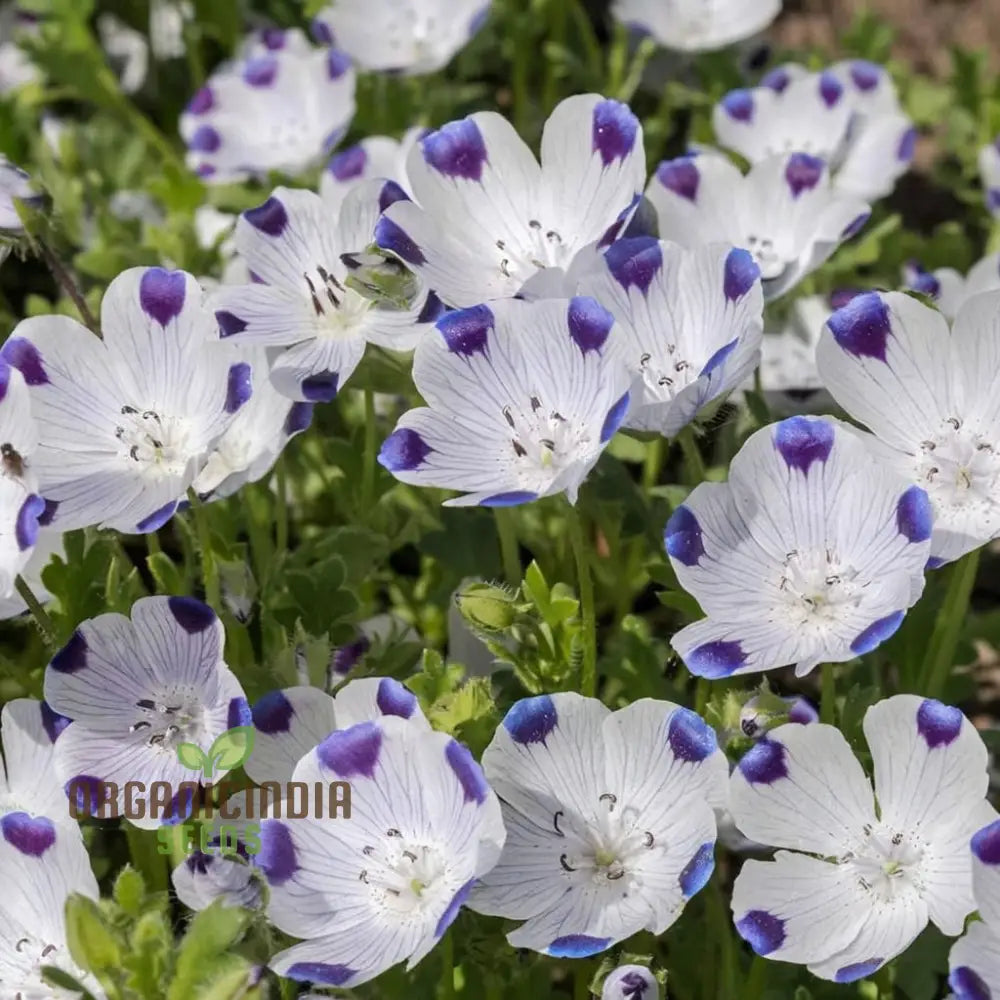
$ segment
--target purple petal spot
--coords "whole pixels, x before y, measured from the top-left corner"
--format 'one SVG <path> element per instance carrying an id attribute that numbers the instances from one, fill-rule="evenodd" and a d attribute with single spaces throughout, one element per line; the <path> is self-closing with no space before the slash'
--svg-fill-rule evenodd
<path id="1" fill-rule="evenodd" d="M 545 744 L 546 739 L 558 723 L 558 714 L 554 703 L 549 695 L 541 695 L 520 700 L 514 704 L 503 719 L 503 725 L 514 741 L 521 744 L 540 743 Z"/>
<path id="2" fill-rule="evenodd" d="M 210 87 L 206 86 L 198 90 L 195 95 L 191 98 L 186 108 L 187 113 L 195 115 L 200 115 L 205 113 L 213 108 L 215 103 L 214 94 Z"/>
<path id="3" fill-rule="evenodd" d="M 841 240 L 847 240 L 853 238 L 864 226 L 870 218 L 871 213 L 867 211 L 860 213 L 841 233 Z"/>
<path id="4" fill-rule="evenodd" d="M 235 414 L 251 397 L 253 391 L 252 372 L 250 364 L 245 362 L 240 362 L 230 366 L 228 374 L 225 412 L 229 414 Z"/>
<path id="5" fill-rule="evenodd" d="M 229 311 L 224 310 L 220 310 L 215 313 L 216 320 L 220 329 L 220 334 L 222 338 L 226 338 L 242 332 L 247 328 L 248 323 Z"/>
<path id="6" fill-rule="evenodd" d="M 334 651 L 331 661 L 331 665 L 333 672 L 339 675 L 346 675 L 358 664 L 371 647 L 371 641 L 364 634 L 360 634 L 353 642 L 339 647 Z"/>
<path id="7" fill-rule="evenodd" d="M 907 262 L 905 270 L 906 285 L 911 289 L 936 299 L 940 296 L 941 288 L 940 283 L 933 273 L 929 272 L 917 261 L 912 260 Z"/>
<path id="8" fill-rule="evenodd" d="M 591 351 L 600 352 L 615 322 L 613 315 L 595 300 L 589 297 L 577 296 L 570 300 L 567 315 L 569 334 L 584 355 Z"/>
<path id="9" fill-rule="evenodd" d="M 330 80 L 339 80 L 351 67 L 351 61 L 349 56 L 344 52 L 340 50 L 331 48 L 328 53 L 327 58 L 327 72 Z"/>
<path id="10" fill-rule="evenodd" d="M 657 983 L 649 972 L 629 971 L 615 981 L 617 986 L 621 991 L 623 1000 L 642 1000 L 648 990 L 658 991 Z"/>
<path id="11" fill-rule="evenodd" d="M 683 895 L 689 899 L 702 889 L 708 882 L 715 867 L 714 852 L 714 843 L 704 843 L 699 849 L 680 874 L 679 882 Z"/>
<path id="12" fill-rule="evenodd" d="M 700 173 L 692 157 L 682 157 L 673 160 L 661 162 L 656 171 L 656 177 L 661 185 L 675 194 L 692 202 L 696 202 L 700 180 Z"/>
<path id="13" fill-rule="evenodd" d="M 849 649 L 858 656 L 863 655 L 873 650 L 893 635 L 897 630 L 902 622 L 906 611 L 899 610 L 874 622 L 861 632 L 851 643 Z"/>
<path id="14" fill-rule="evenodd" d="M 367 155 L 362 145 L 355 145 L 339 153 L 331 158 L 327 168 L 334 178 L 339 181 L 344 182 L 361 176 L 367 163 Z"/>
<path id="15" fill-rule="evenodd" d="M 746 89 L 738 89 L 729 92 L 721 99 L 721 106 L 731 119 L 745 123 L 749 123 L 753 120 L 754 106 L 754 100 L 752 92 Z"/>
<path id="16" fill-rule="evenodd" d="M 387 216 L 383 215 L 377 221 L 374 232 L 374 241 L 379 247 L 392 253 L 407 263 L 416 266 L 424 265 L 426 258 L 420 247 L 400 226 Z"/>
<path id="17" fill-rule="evenodd" d="M 468 748 L 454 740 L 450 740 L 445 751 L 446 760 L 463 788 L 465 802 L 475 802 L 480 805 L 485 801 L 490 790 L 479 764 L 475 760 Z"/>
<path id="18" fill-rule="evenodd" d="M 370 721 L 358 724 L 345 730 L 339 730 L 332 733 L 317 747 L 317 753 L 321 763 L 328 769 L 342 778 L 350 778 L 356 776 L 374 777 L 383 738 L 382 732 L 377 723 Z"/>
<path id="19" fill-rule="evenodd" d="M 6 841 L 21 853 L 35 857 L 40 857 L 55 843 L 56 835 L 55 826 L 50 819 L 43 817 L 32 818 L 26 812 L 12 812 L 0 817 L 0 832 Z"/>
<path id="20" fill-rule="evenodd" d="M 43 512 L 39 515 L 38 522 L 40 526 L 45 527 L 51 524 L 60 505 L 57 501 L 45 499 Z"/>
<path id="21" fill-rule="evenodd" d="M 82 816 L 96 816 L 107 806 L 111 804 L 111 799 L 109 794 L 111 787 L 100 778 L 90 775 L 77 775 L 66 782 L 64 789 L 71 803 L 71 808 L 75 809 L 75 815 Z"/>
<path id="22" fill-rule="evenodd" d="M 486 355 L 488 350 L 489 335 L 493 330 L 495 322 L 494 315 L 487 305 L 478 305 L 470 308 L 447 313 L 438 319 L 436 326 L 450 352 L 468 358 L 477 353 Z"/>
<path id="23" fill-rule="evenodd" d="M 537 492 L 527 491 L 510 491 L 496 494 L 482 499 L 479 503 L 480 506 L 491 507 L 502 507 L 515 506 L 536 500 L 538 496 Z"/>
<path id="24" fill-rule="evenodd" d="M 600 938 L 579 934 L 561 936 L 552 941 L 545 953 L 553 957 L 568 958 L 584 958 L 589 957 L 607 949 L 613 942 L 613 938 Z"/>
<path id="25" fill-rule="evenodd" d="M 657 274 L 661 271 L 663 263 L 662 253 L 659 241 L 651 237 L 633 237 L 619 240 L 611 244 L 603 256 L 611 274 L 626 291 L 633 285 L 645 295 Z"/>
<path id="26" fill-rule="evenodd" d="M 854 84 L 859 90 L 867 92 L 876 88 L 881 80 L 883 72 L 882 68 L 875 63 L 865 60 L 856 60 L 851 63 L 850 75 Z"/>
<path id="27" fill-rule="evenodd" d="M 22 337 L 13 336 L 7 340 L 0 352 L 0 357 L 10 365 L 18 369 L 21 373 L 27 385 L 32 387 L 47 384 L 49 380 L 42 363 L 42 358 L 34 344 Z"/>
<path id="28" fill-rule="evenodd" d="M 18 512 L 15 527 L 15 536 L 19 550 L 23 552 L 36 544 L 39 528 L 39 519 L 45 510 L 45 501 L 38 495 L 30 494 L 24 500 Z"/>
<path id="29" fill-rule="evenodd" d="M 378 707 L 382 714 L 410 718 L 413 714 L 417 707 L 417 697 L 396 679 L 386 677 L 382 679 L 379 684 L 376 701 Z"/>
<path id="30" fill-rule="evenodd" d="M 314 408 L 313 404 L 304 402 L 296 402 L 290 407 L 283 426 L 283 432 L 285 436 L 290 437 L 307 429 L 311 424 Z"/>
<path id="31" fill-rule="evenodd" d="M 471 117 L 448 123 L 425 137 L 421 142 L 423 157 L 427 164 L 446 176 L 480 182 L 484 165 L 487 161 L 487 152 L 483 137 L 475 121 Z"/>
<path id="32" fill-rule="evenodd" d="M 761 80 L 760 85 L 780 94 L 785 90 L 791 81 L 791 77 L 786 69 L 779 67 L 767 73 Z"/>
<path id="33" fill-rule="evenodd" d="M 821 99 L 828 109 L 835 106 L 843 95 L 843 87 L 837 77 L 827 70 L 820 74 L 819 83 L 819 94 Z"/>
<path id="34" fill-rule="evenodd" d="M 275 51 L 283 49 L 285 45 L 285 32 L 278 28 L 274 27 L 268 27 L 260 31 L 260 39 L 263 44 L 268 50 Z"/>
<path id="35" fill-rule="evenodd" d="M 446 308 L 434 291 L 430 291 L 427 296 L 426 300 L 417 318 L 417 323 L 435 323 L 446 312 Z"/>
<path id="36" fill-rule="evenodd" d="M 738 763 L 739 770 L 750 784 L 770 784 L 789 776 L 786 761 L 786 750 L 783 744 L 765 736 L 746 753 Z"/>
<path id="37" fill-rule="evenodd" d="M 315 41 L 322 45 L 334 45 L 334 36 L 332 31 L 328 25 L 319 17 L 315 17 L 311 22 L 310 27 L 310 31 Z"/>
<path id="38" fill-rule="evenodd" d="M 896 517 L 898 532 L 914 543 L 926 541 L 931 535 L 933 516 L 928 496 L 922 488 L 914 485 L 908 488 L 902 495 L 897 504 Z"/>
<path id="39" fill-rule="evenodd" d="M 696 565 L 705 552 L 700 524 L 692 511 L 686 505 L 681 505 L 671 514 L 664 531 L 664 540 L 667 554 L 687 566 Z"/>
<path id="40" fill-rule="evenodd" d="M 869 976 L 882 966 L 884 959 L 880 958 L 874 958 L 864 961 L 850 964 L 840 968 L 835 972 L 834 981 L 838 983 L 851 983 Z"/>
<path id="41" fill-rule="evenodd" d="M 235 697 L 230 700 L 227 710 L 227 728 L 230 729 L 251 725 L 253 720 L 251 709 L 245 697 Z"/>
<path id="42" fill-rule="evenodd" d="M 798 198 L 803 191 L 814 189 L 822 177 L 825 169 L 824 161 L 804 153 L 795 153 L 788 157 L 785 170 L 785 178 L 793 198 Z"/>
<path id="43" fill-rule="evenodd" d="M 819 721 L 819 714 L 809 701 L 801 697 L 797 697 L 791 700 L 788 716 L 788 721 L 792 723 L 801 724 L 805 725 L 814 723 Z"/>
<path id="44" fill-rule="evenodd" d="M 693 675 L 710 679 L 717 679 L 729 676 L 744 665 L 747 659 L 739 641 L 733 640 L 714 640 L 695 647 L 684 658 L 685 665 Z"/>
<path id="45" fill-rule="evenodd" d="M 378 204 L 380 212 L 385 212 L 388 207 L 393 204 L 400 201 L 407 201 L 411 200 L 401 186 L 394 181 L 388 180 L 382 186 L 379 193 Z"/>
<path id="46" fill-rule="evenodd" d="M 159 816 L 164 825 L 177 826 L 192 815 L 194 802 L 194 788 L 189 785 L 175 794 Z"/>
<path id="47" fill-rule="evenodd" d="M 962 966 L 951 971 L 948 981 L 949 987 L 954 991 L 956 1000 L 992 1000 L 992 993 L 988 985 L 975 971 L 968 967 Z"/>
<path id="48" fill-rule="evenodd" d="M 382 444 L 378 457 L 379 464 L 391 472 L 412 471 L 421 465 L 432 450 L 417 431 L 407 428 L 398 428 Z"/>
<path id="49" fill-rule="evenodd" d="M 271 196 L 264 203 L 243 213 L 243 218 L 259 231 L 273 237 L 280 237 L 289 223 L 288 215 L 285 206 L 278 198 Z"/>
<path id="50" fill-rule="evenodd" d="M 870 292 L 857 295 L 828 319 L 827 324 L 839 346 L 846 351 L 858 357 L 873 357 L 885 363 L 888 338 L 891 333 L 890 313 L 887 305 L 878 292 Z"/>
<path id="51" fill-rule="evenodd" d="M 784 921 L 764 910 L 750 910 L 734 924 L 741 937 L 748 942 L 755 953 L 762 956 L 766 956 L 781 947 L 785 939 Z"/>
<path id="52" fill-rule="evenodd" d="M 357 974 L 356 970 L 342 964 L 333 964 L 314 962 L 301 962 L 291 965 L 284 975 L 288 978 L 298 981 L 331 986 L 342 986 Z"/>
<path id="53" fill-rule="evenodd" d="M 437 923 L 435 930 L 435 937 L 441 937 L 457 917 L 459 912 L 469 895 L 476 881 L 475 879 L 469 879 L 455 894 Z"/>
<path id="54" fill-rule="evenodd" d="M 938 569 L 945 564 L 945 560 L 939 557 L 930 556 L 925 564 L 925 571 Z"/>
<path id="55" fill-rule="evenodd" d="M 734 248 L 728 254 L 725 262 L 724 273 L 724 294 L 728 301 L 733 302 L 747 294 L 753 286 L 760 278 L 760 271 L 758 265 L 749 252 L 741 248 Z"/>
<path id="56" fill-rule="evenodd" d="M 136 526 L 137 533 L 143 533 L 154 532 L 167 523 L 176 511 L 178 506 L 178 501 L 171 501 L 153 512 L 138 522 Z"/>
<path id="57" fill-rule="evenodd" d="M 330 402 L 337 396 L 339 384 L 339 372 L 323 371 L 311 375 L 302 380 L 300 384 L 300 390 L 309 402 Z"/>
<path id="58" fill-rule="evenodd" d="M 205 178 L 211 177 L 217 172 L 216 167 L 208 163 L 201 163 L 196 167 L 195 172 L 198 177 Z"/>
<path id="59" fill-rule="evenodd" d="M 911 127 L 904 132 L 900 139 L 897 149 L 897 160 L 902 163 L 911 163 L 914 157 L 917 135 L 917 131 L 915 127 Z"/>
<path id="60" fill-rule="evenodd" d="M 323 154 L 327 154 L 338 145 L 345 135 L 347 131 L 345 127 L 339 127 L 332 130 L 324 139 L 321 146 Z"/>
<path id="61" fill-rule="evenodd" d="M 252 709 L 252 719 L 254 727 L 259 731 L 268 735 L 274 735 L 280 733 L 287 733 L 290 729 L 291 721 L 295 713 L 292 704 L 281 690 L 275 690 L 265 694 L 255 703 Z"/>
<path id="62" fill-rule="evenodd" d="M 1000 819 L 978 831 L 972 838 L 971 843 L 972 852 L 978 860 L 984 864 L 994 866 L 1000 866 Z"/>
<path id="63" fill-rule="evenodd" d="M 58 672 L 66 674 L 71 674 L 79 672 L 87 666 L 86 657 L 88 647 L 83 633 L 77 628 L 67 642 L 52 658 L 49 664 L 49 668 Z"/>
<path id="64" fill-rule="evenodd" d="M 817 461 L 825 463 L 829 456 L 834 442 L 834 430 L 832 425 L 824 420 L 795 416 L 782 421 L 777 426 L 773 434 L 773 444 L 789 468 L 797 469 L 807 476 L 810 466 Z"/>
<path id="65" fill-rule="evenodd" d="M 166 326 L 169 322 L 179 316 L 185 306 L 186 286 L 186 273 L 180 270 L 172 271 L 157 267 L 153 267 L 145 270 L 140 280 L 139 299 L 142 310 L 162 326 Z"/>
<path id="66" fill-rule="evenodd" d="M 199 634 L 217 625 L 219 621 L 214 611 L 206 604 L 194 598 L 174 596 L 167 599 L 170 612 L 180 627 L 189 634 Z"/>
<path id="67" fill-rule="evenodd" d="M 1000 188 L 991 187 L 986 190 L 986 203 L 989 210 L 993 213 L 1000 213 Z"/>
<path id="68" fill-rule="evenodd" d="M 209 125 L 202 125 L 195 131 L 188 144 L 190 149 L 197 152 L 212 153 L 217 152 L 222 143 L 221 135 L 215 128 Z"/>
<path id="69" fill-rule="evenodd" d="M 267 819 L 261 824 L 260 835 L 260 848 L 256 856 L 256 865 L 264 874 L 268 882 L 273 885 L 282 885 L 292 877 L 299 868 L 290 828 L 283 822 L 273 819 Z"/>
<path id="70" fill-rule="evenodd" d="M 0 402 L 6 397 L 10 377 L 10 373 L 12 366 L 0 357 Z"/>
<path id="71" fill-rule="evenodd" d="M 639 129 L 639 122 L 627 105 L 615 100 L 607 99 L 595 105 L 592 118 L 592 151 L 600 154 L 603 165 L 607 167 L 616 159 L 623 161 L 633 151 Z"/>
<path id="72" fill-rule="evenodd" d="M 618 239 L 619 235 L 627 235 L 631 237 L 651 236 L 655 237 L 657 229 L 656 224 L 648 225 L 648 219 L 639 219 L 639 211 L 641 206 L 645 206 L 644 213 L 650 214 L 655 221 L 655 211 L 641 192 L 637 192 L 626 206 L 619 213 L 615 220 L 604 233 L 598 243 L 598 248 L 603 250 L 609 247 Z"/>
<path id="73" fill-rule="evenodd" d="M 699 716 L 687 708 L 677 708 L 670 717 L 667 729 L 667 740 L 675 757 L 686 762 L 697 763 L 704 760 L 719 748 L 715 731 Z"/>
<path id="74" fill-rule="evenodd" d="M 946 705 L 934 699 L 924 699 L 917 713 L 917 727 L 929 748 L 933 749 L 951 744 L 958 738 L 965 720 L 963 713 L 957 708 Z"/>
<path id="75" fill-rule="evenodd" d="M 249 58 L 245 63 L 242 74 L 242 78 L 249 86 L 257 88 L 268 87 L 272 85 L 277 75 L 279 65 L 278 60 L 273 54 L 268 53 Z"/>
<path id="76" fill-rule="evenodd" d="M 738 343 L 738 337 L 734 339 L 717 350 L 708 360 L 699 374 L 702 376 L 710 376 L 717 368 L 721 367 L 735 349 Z"/>
<path id="77" fill-rule="evenodd" d="M 201 875 L 206 875 L 215 862 L 220 861 L 220 858 L 205 854 L 199 850 L 185 859 L 185 865 L 192 874 Z"/>
<path id="78" fill-rule="evenodd" d="M 56 712 L 44 701 L 40 703 L 40 714 L 43 727 L 50 741 L 54 744 L 59 736 L 73 720 Z"/>
<path id="79" fill-rule="evenodd" d="M 616 433 L 627 413 L 631 399 L 630 393 L 626 392 L 614 403 L 607 413 L 603 422 L 600 435 L 600 443 L 606 443 Z"/>

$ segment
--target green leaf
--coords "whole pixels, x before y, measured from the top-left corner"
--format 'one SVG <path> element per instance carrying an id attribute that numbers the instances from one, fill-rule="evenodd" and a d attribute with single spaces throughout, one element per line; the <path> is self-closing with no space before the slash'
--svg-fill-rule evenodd
<path id="1" fill-rule="evenodd" d="M 102 910 L 95 901 L 75 892 L 68 899 L 66 905 L 66 922 L 67 942 L 72 959 L 83 969 L 96 973 L 120 968 L 123 950 L 117 936 L 110 927 Z"/>
<path id="2" fill-rule="evenodd" d="M 228 771 L 240 766 L 248 759 L 253 749 L 255 732 L 252 726 L 240 726 L 231 729 L 221 734 L 214 742 L 209 751 L 205 771 L 206 777 L 212 777 L 215 770 Z"/>
<path id="3" fill-rule="evenodd" d="M 189 742 L 185 742 L 178 745 L 176 749 L 178 760 L 183 766 L 192 770 L 201 771 L 209 762 L 210 758 L 204 754 L 200 747 L 195 744 Z"/>
<path id="4" fill-rule="evenodd" d="M 113 896 L 118 905 L 130 916 L 136 917 L 140 914 L 146 890 L 144 880 L 140 872 L 130 866 L 125 866 L 114 883 Z"/>
<path id="5" fill-rule="evenodd" d="M 41 970 L 42 978 L 47 984 L 60 989 L 72 991 L 75 995 L 79 994 L 81 1000 L 94 1000 L 93 995 L 72 976 L 55 966 L 43 966 Z"/>
<path id="6" fill-rule="evenodd" d="M 186 1000 L 199 994 L 196 986 L 208 977 L 218 958 L 232 947 L 242 936 L 251 918 L 251 914 L 245 910 L 224 905 L 221 900 L 217 900 L 209 907 L 196 914 L 180 944 L 177 956 L 175 976 L 166 993 L 166 1000 Z"/>

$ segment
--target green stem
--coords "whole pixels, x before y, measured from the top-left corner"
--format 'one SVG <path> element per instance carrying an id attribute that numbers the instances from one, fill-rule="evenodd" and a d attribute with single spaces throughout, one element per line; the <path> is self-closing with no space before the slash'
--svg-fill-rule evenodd
<path id="1" fill-rule="evenodd" d="M 90 309 L 81 291 L 71 273 L 59 257 L 42 237 L 38 237 L 33 241 L 39 252 L 45 264 L 62 290 L 73 303 L 85 325 L 100 338 L 100 324 Z"/>
<path id="2" fill-rule="evenodd" d="M 158 535 L 158 533 L 154 531 L 146 534 L 147 555 L 151 556 L 162 553 L 161 547 Z"/>
<path id="3" fill-rule="evenodd" d="M 692 429 L 690 424 L 678 434 L 677 439 L 682 449 L 687 477 L 691 486 L 695 486 L 706 480 L 706 469 Z"/>
<path id="4" fill-rule="evenodd" d="M 200 554 L 204 589 L 206 603 L 216 611 L 221 609 L 220 585 L 217 565 L 212 547 L 210 528 L 206 508 L 192 487 L 187 491 L 193 515 Z"/>
<path id="5" fill-rule="evenodd" d="M 892 982 L 892 971 L 890 965 L 885 965 L 874 974 L 872 978 L 875 985 L 876 983 L 878 1000 L 892 1000 L 894 994 L 894 990 Z"/>
<path id="6" fill-rule="evenodd" d="M 516 130 L 523 136 L 528 133 L 529 107 L 529 61 L 533 56 L 532 46 L 517 32 L 513 40 L 514 48 L 511 72 L 512 116 Z"/>
<path id="7" fill-rule="evenodd" d="M 754 956 L 749 975 L 746 982 L 746 986 L 742 994 L 743 1000 L 761 1000 L 766 989 L 768 974 L 768 960 L 760 956 Z"/>
<path id="8" fill-rule="evenodd" d="M 55 645 L 55 630 L 51 619 L 29 585 L 22 576 L 18 575 L 15 580 L 15 588 L 26 604 L 46 644 Z"/>
<path id="9" fill-rule="evenodd" d="M 441 990 L 440 995 L 442 1000 L 453 1000 L 455 995 L 454 984 L 454 938 L 452 934 L 446 933 L 441 945 L 442 951 L 442 961 Z"/>
<path id="10" fill-rule="evenodd" d="M 823 664 L 821 668 L 821 689 L 820 712 L 820 721 L 827 724 L 834 725 L 836 716 L 836 707 L 835 666 L 831 664 Z"/>
<path id="11" fill-rule="evenodd" d="M 279 556 L 285 553 L 288 547 L 289 533 L 288 491 L 287 474 L 284 453 L 278 459 L 275 466 L 276 476 L 275 488 L 277 493 L 276 510 L 276 548 Z"/>
<path id="12" fill-rule="evenodd" d="M 965 622 L 971 595 L 975 582 L 981 551 L 977 549 L 949 568 L 950 577 L 944 601 L 939 611 L 923 668 L 921 692 L 932 698 L 938 698 L 943 694 L 951 669 L 962 628 Z"/>
<path id="13" fill-rule="evenodd" d="M 704 678 L 699 678 L 696 685 L 695 708 L 695 712 L 703 717 L 707 708 L 711 689 L 711 681 Z"/>
<path id="14" fill-rule="evenodd" d="M 665 439 L 661 436 L 656 436 L 647 446 L 642 474 L 642 487 L 644 494 L 648 494 L 658 482 L 663 459 Z"/>
<path id="15" fill-rule="evenodd" d="M 495 507 L 494 511 L 505 578 L 509 586 L 516 588 L 521 584 L 522 576 L 516 525 L 516 516 L 514 510 Z"/>
<path id="16" fill-rule="evenodd" d="M 576 505 L 569 505 L 568 527 L 570 540 L 575 559 L 581 608 L 584 651 L 581 667 L 580 690 L 585 697 L 592 697 L 596 694 L 597 680 L 597 652 L 596 613 L 593 584 L 582 517 Z"/>
<path id="17" fill-rule="evenodd" d="M 148 893 L 162 892 L 168 889 L 169 883 L 165 855 L 161 855 L 158 850 L 158 837 L 154 831 L 145 831 L 125 821 L 124 827 L 133 867 L 143 876 Z"/>
<path id="18" fill-rule="evenodd" d="M 374 391 L 367 387 L 364 391 L 364 442 L 362 488 L 362 513 L 367 514 L 370 510 L 374 500 L 374 493 L 377 451 L 376 419 L 374 397 Z"/>

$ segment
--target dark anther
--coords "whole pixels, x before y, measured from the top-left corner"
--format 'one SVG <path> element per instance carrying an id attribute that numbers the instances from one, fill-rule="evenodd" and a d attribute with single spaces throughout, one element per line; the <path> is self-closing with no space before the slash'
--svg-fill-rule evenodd
<path id="1" fill-rule="evenodd" d="M 654 836 L 651 832 L 647 831 L 644 837 L 644 845 L 648 848 L 653 848 L 655 840 Z"/>
<path id="2" fill-rule="evenodd" d="M 576 869 L 569 865 L 566 854 L 560 855 L 560 863 L 563 869 L 568 872 L 572 872 L 576 870 Z"/>
<path id="3" fill-rule="evenodd" d="M 617 803 L 617 798 L 614 794 L 610 793 L 604 793 L 599 797 L 599 801 L 602 802 L 608 801 L 612 809 Z"/>
<path id="4" fill-rule="evenodd" d="M 530 396 L 530 404 L 533 411 L 537 412 L 541 407 L 541 403 L 537 396 Z"/>
<path id="5" fill-rule="evenodd" d="M 607 880 L 618 880 L 622 878 L 626 872 L 622 869 L 613 873 L 609 871 L 606 875 Z"/>
<path id="6" fill-rule="evenodd" d="M 368 875 L 367 870 L 362 870 L 359 875 L 359 880 L 367 884 L 368 884 Z"/>
<path id="7" fill-rule="evenodd" d="M 556 833 L 561 837 L 566 837 L 559 827 L 559 822 L 560 818 L 563 814 L 562 810 L 555 812 L 553 819 L 553 827 Z"/>
<path id="8" fill-rule="evenodd" d="M 124 415 L 133 415 L 139 412 L 137 409 L 131 406 L 127 405 L 123 405 L 120 412 Z"/>
<path id="9" fill-rule="evenodd" d="M 386 836 L 391 837 L 401 837 L 402 835 L 398 829 L 394 828 L 391 828 L 386 831 Z"/>
<path id="10" fill-rule="evenodd" d="M 144 699 L 137 702 L 136 706 L 143 709 L 151 710 L 155 710 L 156 706 L 154 701 L 148 699 Z"/>
<path id="11" fill-rule="evenodd" d="M 363 848 L 363 854 L 369 857 L 373 855 L 375 851 L 375 847 L 370 845 Z"/>
<path id="12" fill-rule="evenodd" d="M 523 457 L 527 454 L 525 449 L 516 439 L 511 441 L 515 452 L 519 457 Z"/>
<path id="13" fill-rule="evenodd" d="M 502 411 L 504 418 L 511 428 L 515 428 L 516 425 L 511 412 L 511 408 L 509 406 L 505 406 Z"/>
<path id="14" fill-rule="evenodd" d="M 417 863 L 417 856 L 413 853 L 409 851 L 404 851 L 403 856 L 411 861 L 411 863 Z"/>

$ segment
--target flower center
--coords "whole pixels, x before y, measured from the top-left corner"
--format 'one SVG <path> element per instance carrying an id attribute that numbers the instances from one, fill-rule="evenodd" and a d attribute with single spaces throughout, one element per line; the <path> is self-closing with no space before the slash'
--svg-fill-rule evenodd
<path id="1" fill-rule="evenodd" d="M 386 831 L 386 840 L 379 846 L 367 846 L 363 849 L 364 867 L 359 874 L 359 880 L 369 886 L 374 900 L 386 909 L 403 914 L 436 907 L 443 901 L 450 900 L 459 887 L 447 863 L 445 855 L 438 847 L 419 843 L 406 837 L 396 828 Z"/>
<path id="2" fill-rule="evenodd" d="M 187 419 L 163 415 L 151 409 L 142 410 L 127 404 L 120 407 L 121 421 L 116 427 L 115 435 L 122 444 L 124 457 L 143 466 L 146 472 L 166 477 L 182 475 L 191 457 L 189 447 L 190 423 Z"/>
<path id="3" fill-rule="evenodd" d="M 313 272 L 302 272 L 315 315 L 315 336 L 325 339 L 346 339 L 357 335 L 358 328 L 373 305 L 372 300 L 347 287 L 330 271 L 322 265 L 316 265 Z"/>
<path id="4" fill-rule="evenodd" d="M 921 894 L 924 887 L 922 864 L 926 846 L 917 838 L 889 828 L 883 825 L 875 826 L 870 824 L 865 826 L 865 835 L 858 845 L 839 859 L 838 863 L 851 865 L 858 883 L 862 889 L 875 895 L 882 901 L 891 901 L 909 893 Z"/>
<path id="5" fill-rule="evenodd" d="M 140 733 L 150 747 L 159 748 L 172 754 L 181 742 L 199 743 L 203 730 L 203 707 L 191 691 L 175 689 L 160 693 L 158 697 L 140 700 L 136 704 L 138 719 L 128 727 L 131 733 Z"/>
<path id="6" fill-rule="evenodd" d="M 671 344 L 667 346 L 668 357 L 663 362 L 653 358 L 650 353 L 643 353 L 639 360 L 639 368 L 646 387 L 652 396 L 665 401 L 673 399 L 681 390 L 697 378 L 697 373 L 689 361 L 676 356 L 676 345 Z"/>
<path id="7" fill-rule="evenodd" d="M 586 427 L 571 424 L 559 411 L 546 409 L 538 395 L 531 395 L 528 409 L 520 406 L 508 405 L 503 408 L 503 415 L 512 432 L 511 444 L 515 455 L 520 475 L 526 486 L 540 487 L 552 481 L 561 471 L 575 462 L 591 442 Z"/>
<path id="8" fill-rule="evenodd" d="M 922 442 L 916 458 L 918 478 L 931 497 L 941 506 L 963 508 L 976 505 L 993 511 L 997 506 L 995 499 L 1000 470 L 1000 458 L 992 443 L 967 425 L 959 417 L 948 417 L 938 434 Z"/>
<path id="9" fill-rule="evenodd" d="M 558 231 L 547 227 L 537 219 L 530 219 L 521 239 L 509 240 L 497 239 L 495 245 L 499 252 L 498 261 L 499 270 L 505 278 L 518 278 L 522 284 L 536 271 L 550 267 L 566 267 L 574 255 L 574 247 L 566 243 Z"/>
<path id="10" fill-rule="evenodd" d="M 793 624 L 797 626 L 815 625 L 824 627 L 840 619 L 845 606 L 858 606 L 869 581 L 859 579 L 858 571 L 849 564 L 842 562 L 836 553 L 829 548 L 822 551 L 792 551 L 786 555 L 777 586 L 782 598 L 781 613 L 786 617 L 790 616 Z"/>

